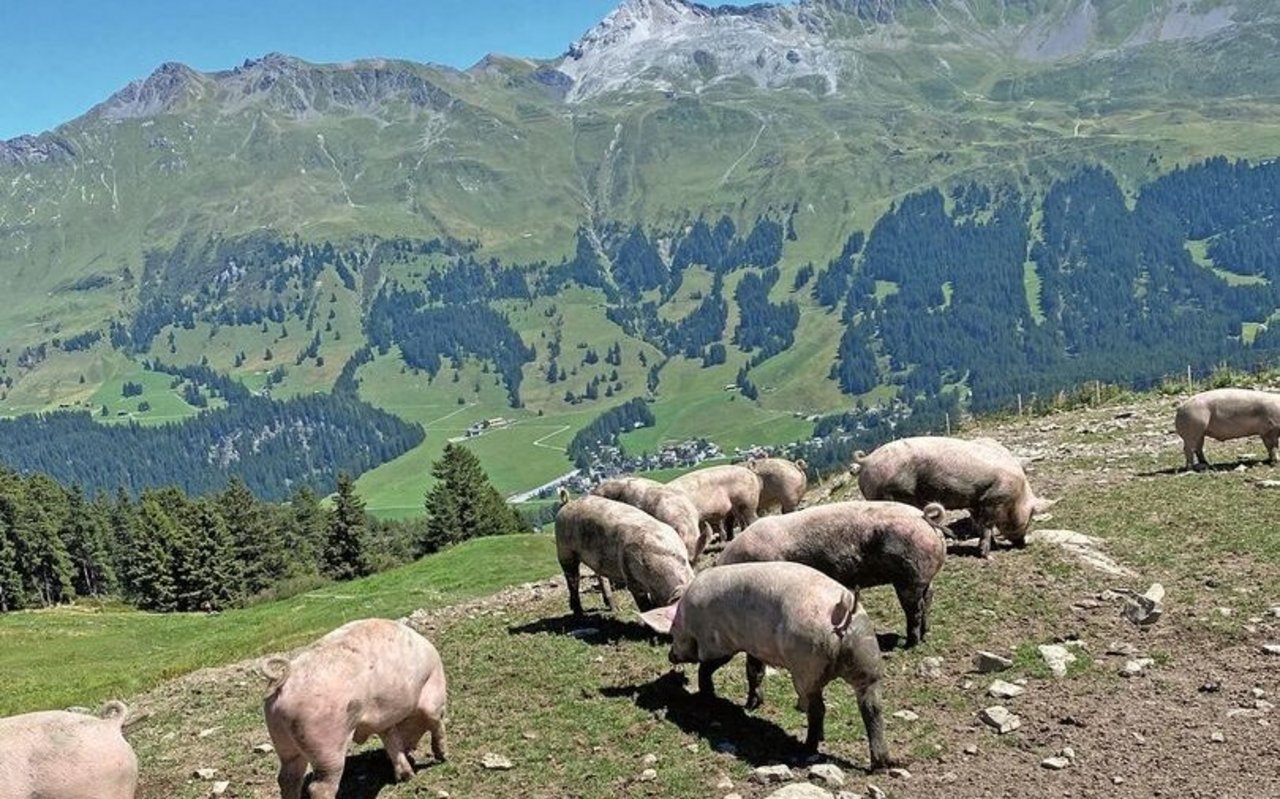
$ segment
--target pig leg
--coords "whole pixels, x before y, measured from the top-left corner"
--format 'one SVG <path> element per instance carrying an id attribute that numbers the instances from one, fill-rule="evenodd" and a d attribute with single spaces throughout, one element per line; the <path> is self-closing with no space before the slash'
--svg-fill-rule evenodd
<path id="1" fill-rule="evenodd" d="M 397 781 L 402 782 L 410 780 L 414 775 L 413 765 L 407 757 L 411 747 L 405 739 L 404 731 L 399 724 L 386 731 L 381 735 L 385 750 L 392 765 Z"/>
<path id="2" fill-rule="evenodd" d="M 314 763 L 315 768 L 311 782 L 308 787 L 309 799 L 336 799 L 338 792 L 345 763 L 345 748 Z"/>
<path id="3" fill-rule="evenodd" d="M 979 554 L 981 558 L 985 559 L 989 558 L 990 552 L 992 547 L 995 529 L 992 525 L 983 525 L 979 548 Z"/>
<path id="4" fill-rule="evenodd" d="M 617 613 L 617 609 L 612 592 L 610 582 L 605 576 L 598 576 L 599 588 L 604 602 L 606 606 L 611 613 Z"/>
<path id="5" fill-rule="evenodd" d="M 916 584 L 895 585 L 895 591 L 906 618 L 906 628 L 907 632 L 905 646 L 910 649 L 922 641 L 925 633 L 925 621 L 927 588 Z"/>
<path id="6" fill-rule="evenodd" d="M 747 654 L 746 665 L 746 672 L 748 687 L 748 692 L 745 706 L 746 710 L 753 710 L 762 706 L 764 701 L 762 685 L 765 674 L 765 664 L 760 660 Z"/>
<path id="7" fill-rule="evenodd" d="M 434 716 L 427 719 L 427 723 L 431 736 L 431 746 L 433 757 L 439 762 L 444 762 L 447 758 L 445 728 L 443 718 L 439 716 Z"/>
<path id="8" fill-rule="evenodd" d="M 580 574 L 579 561 L 576 555 L 562 553 L 558 558 L 568 587 L 570 608 L 573 615 L 578 616 L 584 615 L 580 597 Z"/>
<path id="9" fill-rule="evenodd" d="M 732 659 L 732 655 L 703 661 L 699 664 L 698 681 L 698 691 L 700 696 L 709 699 L 715 697 L 715 692 L 713 678 L 714 673 Z"/>
<path id="10" fill-rule="evenodd" d="M 810 691 L 809 695 L 801 697 L 801 703 L 805 705 L 808 725 L 804 749 L 811 753 L 816 752 L 820 743 L 824 739 L 825 705 L 822 686 Z"/>
<path id="11" fill-rule="evenodd" d="M 855 686 L 859 709 L 867 734 L 870 750 L 871 770 L 875 771 L 894 766 L 894 762 L 890 756 L 884 733 L 884 724 L 879 685 L 879 680 L 860 686 Z"/>
<path id="12" fill-rule="evenodd" d="M 1262 439 L 1267 451 L 1266 463 L 1269 465 L 1275 465 L 1277 457 L 1277 449 L 1280 448 L 1280 430 L 1274 430 L 1267 433 L 1263 434 Z"/>
<path id="13" fill-rule="evenodd" d="M 282 799 L 301 799 L 303 786 L 308 764 L 305 756 L 300 752 L 294 751 L 287 757 L 281 754 L 281 764 L 278 774 L 277 780 Z"/>

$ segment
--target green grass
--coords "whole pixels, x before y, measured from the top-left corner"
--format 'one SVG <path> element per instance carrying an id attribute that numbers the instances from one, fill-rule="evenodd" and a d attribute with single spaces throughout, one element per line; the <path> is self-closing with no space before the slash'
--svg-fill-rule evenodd
<path id="1" fill-rule="evenodd" d="M 491 593 L 505 586 L 542 578 L 557 571 L 550 537 L 531 535 L 474 540 L 400 568 L 354 582 L 333 584 L 292 598 L 214 614 L 151 614 L 114 606 L 100 607 L 89 605 L 0 615 L 0 672 L 5 674 L 5 690 L 0 696 L 0 715 L 72 705 L 94 705 L 108 698 L 130 695 L 193 670 L 300 645 L 349 620 L 368 617 L 398 617 L 420 607 L 438 607 Z"/>

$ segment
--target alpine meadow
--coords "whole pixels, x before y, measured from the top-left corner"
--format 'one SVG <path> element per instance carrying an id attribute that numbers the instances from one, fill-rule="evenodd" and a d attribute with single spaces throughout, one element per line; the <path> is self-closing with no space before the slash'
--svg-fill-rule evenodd
<path id="1" fill-rule="evenodd" d="M 0 714 L 126 701 L 133 713 L 123 730 L 138 755 L 137 797 L 697 797 L 1150 796 L 1178 789 L 1262 797 L 1280 789 L 1280 752 L 1270 726 L 1280 660 L 1279 474 L 1251 456 L 1275 453 L 1280 418 L 1280 5 L 1268 0 L 801 0 L 712 7 L 687 0 L 624 0 L 553 59 L 493 53 L 467 68 L 380 58 L 318 64 L 275 51 L 219 72 L 166 62 L 55 129 L 0 141 Z M 768 503 L 767 455 L 798 464 L 800 508 L 869 499 L 902 501 L 925 537 L 946 531 L 947 560 L 917 590 L 930 635 L 895 636 L 912 592 L 887 579 L 840 581 L 853 594 L 838 636 L 877 635 L 884 654 L 844 687 L 802 688 L 801 666 L 753 655 L 716 705 L 703 705 L 716 650 L 696 613 L 711 591 L 703 546 L 739 541 Z M 311 757 L 308 795 L 284 737 L 308 724 L 287 699 L 321 649 L 262 659 L 371 615 L 403 620 L 432 641 L 439 675 L 386 642 L 376 645 L 424 698 L 449 681 L 449 760 L 437 704 L 423 703 L 417 769 L 360 749 L 333 775 Z M 990 442 L 990 461 L 1019 476 L 1032 533 L 981 507 L 1013 479 L 1003 470 L 973 503 L 868 491 L 865 454 L 897 438 L 945 435 Z M 677 590 L 654 589 L 656 566 L 598 552 L 609 530 L 658 528 L 687 538 L 671 495 L 684 491 L 694 514 Z M 1191 433 L 1174 409 L 1200 390 L 1244 388 L 1263 411 L 1216 405 Z M 686 473 L 734 464 L 755 490 L 745 514 L 730 482 L 721 512 Z M 633 477 L 634 508 L 588 513 L 602 480 Z M 704 661 L 686 694 L 677 649 L 696 632 Z M 593 570 L 609 609 L 598 613 L 584 579 L 585 618 L 576 593 L 579 560 Z M 406 735 L 352 720 L 351 736 Z M 771 634 L 800 634 L 793 614 Z"/>

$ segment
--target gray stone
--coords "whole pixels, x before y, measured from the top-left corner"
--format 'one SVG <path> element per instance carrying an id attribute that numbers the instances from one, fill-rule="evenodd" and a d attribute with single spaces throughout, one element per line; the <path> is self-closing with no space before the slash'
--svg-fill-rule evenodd
<path id="1" fill-rule="evenodd" d="M 864 795 L 848 791 L 842 791 L 837 794 L 837 799 L 864 799 Z"/>
<path id="2" fill-rule="evenodd" d="M 485 754 L 482 759 L 482 766 L 488 770 L 509 770 L 515 766 L 510 759 L 502 755 L 489 752 Z"/>
<path id="3" fill-rule="evenodd" d="M 989 673 L 1002 671 L 1012 667 L 1012 660 L 988 651 L 980 651 L 974 655 L 972 662 L 974 669 L 980 673 Z"/>
<path id="4" fill-rule="evenodd" d="M 1066 675 L 1068 665 L 1077 659 L 1065 646 L 1054 644 L 1048 645 L 1039 645 L 1038 650 L 1054 676 L 1060 678 Z"/>
<path id="5" fill-rule="evenodd" d="M 656 780 L 658 775 L 655 769 L 647 768 L 642 771 L 638 777 L 638 781 L 643 782 L 648 782 Z"/>
<path id="6" fill-rule="evenodd" d="M 196 778 L 208 781 L 213 780 L 217 773 L 217 769 L 211 768 L 200 768 L 193 771 L 193 776 Z"/>
<path id="7" fill-rule="evenodd" d="M 1002 699 L 1012 699 L 1025 693 L 1025 688 L 1018 685 L 997 679 L 991 683 L 988 689 L 988 694 L 995 698 Z"/>
<path id="8" fill-rule="evenodd" d="M 917 675 L 923 678 L 930 679 L 938 679 L 944 676 L 943 666 L 944 662 L 943 658 L 939 657 L 925 657 L 918 665 L 916 671 Z"/>
<path id="9" fill-rule="evenodd" d="M 845 782 L 845 774 L 840 768 L 833 764 L 827 763 L 819 763 L 810 767 L 808 775 L 810 779 L 815 779 L 828 786 L 835 787 L 843 786 Z"/>
<path id="10" fill-rule="evenodd" d="M 729 790 L 733 788 L 734 784 L 732 780 L 726 776 L 722 776 L 715 786 L 718 790 Z"/>
<path id="11" fill-rule="evenodd" d="M 751 780 L 759 784 L 767 784 L 783 782 L 788 782 L 794 779 L 794 775 L 790 768 L 784 764 L 756 767 L 751 774 Z"/>
<path id="12" fill-rule="evenodd" d="M 886 799 L 886 795 L 884 791 L 877 786 L 868 783 L 868 795 L 873 799 Z"/>
<path id="13" fill-rule="evenodd" d="M 807 783 L 797 783 L 785 786 L 767 795 L 767 799 L 833 799 L 832 793 L 820 787 Z"/>
<path id="14" fill-rule="evenodd" d="M 962 750 L 964 754 L 972 756 L 976 756 L 979 752 L 978 746 L 970 744 Z"/>
<path id="15" fill-rule="evenodd" d="M 891 768 L 887 770 L 887 774 L 892 778 L 901 779 L 911 779 L 911 773 L 905 768 L 898 767 L 896 768 Z"/>
<path id="16" fill-rule="evenodd" d="M 1070 747 L 1064 747 L 1059 754 L 1069 760 L 1074 762 L 1075 758 L 1075 754 L 1074 750 Z"/>
<path id="17" fill-rule="evenodd" d="M 1127 596 L 1125 607 L 1122 612 L 1127 619 L 1139 626 L 1147 626 L 1157 621 L 1163 613 L 1162 602 L 1166 591 L 1160 583 L 1153 583 L 1145 593 L 1140 595 L 1131 591 L 1123 591 Z"/>
<path id="18" fill-rule="evenodd" d="M 915 721 L 919 719 L 919 715 L 913 711 L 905 709 L 897 711 L 892 714 L 894 718 L 897 718 L 904 721 L 911 722 Z"/>
<path id="19" fill-rule="evenodd" d="M 1126 661 L 1119 673 L 1125 677 L 1131 677 L 1139 675 L 1148 667 L 1154 664 L 1153 658 L 1139 658 Z"/>
<path id="20" fill-rule="evenodd" d="M 274 751 L 273 745 L 269 743 L 257 744 L 252 750 L 261 754 L 270 753 Z"/>
<path id="21" fill-rule="evenodd" d="M 650 753 L 642 756 L 642 764 L 646 766 L 651 766 L 655 765 L 658 759 L 656 755 Z"/>
<path id="22" fill-rule="evenodd" d="M 229 788 L 230 784 L 228 780 L 214 782 L 210 789 L 209 796 L 216 797 L 224 795 Z"/>
<path id="23" fill-rule="evenodd" d="M 1219 731 L 1215 731 L 1210 735 L 1210 740 L 1215 743 L 1225 743 L 1225 735 Z"/>
<path id="24" fill-rule="evenodd" d="M 1052 770 L 1061 770 L 1066 768 L 1070 765 L 1070 761 L 1066 758 L 1061 756 L 1056 756 L 1043 759 L 1040 766 Z"/>
<path id="25" fill-rule="evenodd" d="M 979 718 L 989 726 L 996 730 L 998 734 L 1005 734 L 1021 727 L 1021 720 L 1017 715 L 1010 713 L 1005 707 L 996 705 L 983 709 L 979 714 Z"/>
<path id="26" fill-rule="evenodd" d="M 1263 651 L 1268 654 L 1280 656 L 1280 644 L 1265 644 L 1261 646 Z"/>

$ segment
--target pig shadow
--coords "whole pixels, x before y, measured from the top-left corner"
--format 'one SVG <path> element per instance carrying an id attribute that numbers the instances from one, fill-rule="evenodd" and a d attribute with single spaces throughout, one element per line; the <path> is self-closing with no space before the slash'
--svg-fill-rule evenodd
<path id="1" fill-rule="evenodd" d="M 383 789 L 397 784 L 393 768 L 383 748 L 366 750 L 346 757 L 343 775 L 337 795 L 337 799 L 376 799 Z M 438 763 L 432 759 L 424 761 L 414 760 L 415 774 L 420 774 Z"/>
<path id="2" fill-rule="evenodd" d="M 812 755 L 804 750 L 802 741 L 770 721 L 750 714 L 741 705 L 723 696 L 707 699 L 687 690 L 687 678 L 681 672 L 671 671 L 648 683 L 601 688 L 601 694 L 606 697 L 631 699 L 640 708 L 656 713 L 661 712 L 667 720 L 685 732 L 705 739 L 716 749 L 729 752 L 742 761 L 755 766 L 785 762 L 795 765 L 805 765 L 815 760 Z M 821 753 L 816 760 L 833 763 L 844 769 L 857 769 L 861 767 L 837 756 Z M 773 701 L 782 701 L 783 692 L 777 691 Z M 839 722 L 828 715 L 827 725 Z M 790 694 L 785 701 L 793 701 Z"/>
<path id="3" fill-rule="evenodd" d="M 588 612 L 580 617 L 570 614 L 542 619 L 522 625 L 508 627 L 508 633 L 514 635 L 554 634 L 571 636 L 591 645 L 603 646 L 616 644 L 624 641 L 655 644 L 663 643 L 658 635 L 640 622 L 625 621 L 604 612 Z"/>
<path id="4" fill-rule="evenodd" d="M 1196 471 L 1218 473 L 1234 471 L 1242 466 L 1247 469 L 1269 466 L 1264 459 L 1253 457 L 1243 457 L 1233 461 L 1223 461 L 1212 463 L 1206 466 L 1202 466 Z M 1141 477 L 1174 476 L 1184 474 L 1189 471 L 1184 465 L 1174 466 L 1137 473 L 1136 476 Z"/>

